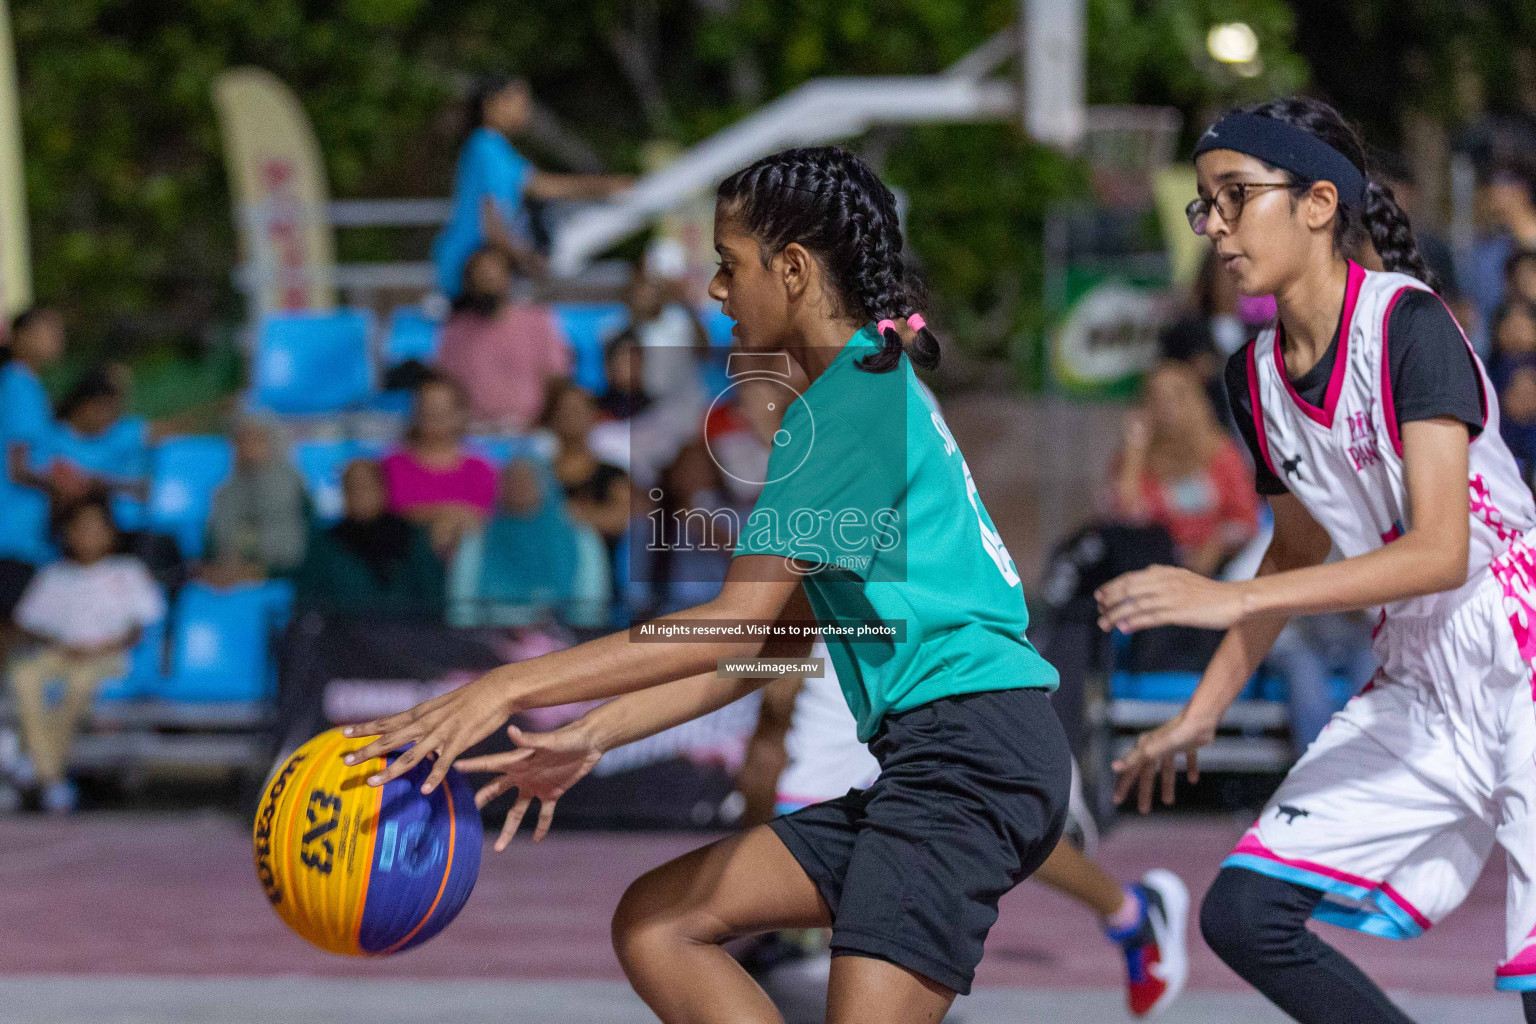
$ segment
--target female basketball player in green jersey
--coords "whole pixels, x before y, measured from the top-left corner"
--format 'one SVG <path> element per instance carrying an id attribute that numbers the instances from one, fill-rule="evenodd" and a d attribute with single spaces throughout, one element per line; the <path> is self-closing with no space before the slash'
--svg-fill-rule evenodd
<path id="1" fill-rule="evenodd" d="M 635 989 L 663 1021 L 780 1021 L 771 1001 L 720 945 L 732 937 L 785 928 L 833 927 L 828 1022 L 937 1022 L 971 982 L 1000 898 L 1050 855 L 1062 831 L 1070 779 L 1069 753 L 1047 695 L 1057 675 L 1025 638 L 1027 615 L 1018 574 L 983 505 L 954 439 L 912 371 L 937 362 L 937 345 L 917 314 L 916 287 L 905 270 L 894 198 L 865 163 L 840 148 L 792 149 L 764 159 L 728 178 L 719 189 L 715 235 L 721 266 L 709 289 L 734 320 L 741 351 L 788 354 L 812 382 L 785 412 L 761 497 L 742 530 L 724 586 L 715 600 L 657 621 L 663 627 L 710 621 L 779 623 L 782 635 L 652 642 L 626 631 L 493 671 L 478 681 L 398 715 L 356 726 L 350 734 L 379 736 L 349 757 L 352 763 L 411 745 L 370 783 L 382 785 L 430 755 L 437 761 L 422 789 L 436 787 L 457 757 L 524 709 L 619 696 L 586 717 L 591 752 L 560 753 L 532 748 L 461 762 L 462 768 L 508 772 L 480 792 L 482 803 L 514 785 L 520 790 L 509 830 L 534 798 L 541 799 L 540 834 L 548 825 L 554 801 L 602 751 L 722 707 L 767 680 L 719 678 L 718 661 L 759 656 L 804 656 L 812 640 L 789 627 L 813 618 L 828 630 L 829 649 L 859 731 L 883 769 L 874 785 L 706 846 L 643 875 L 624 895 L 612 926 L 617 954 Z M 906 318 L 916 334 L 908 355 L 893 321 Z"/>

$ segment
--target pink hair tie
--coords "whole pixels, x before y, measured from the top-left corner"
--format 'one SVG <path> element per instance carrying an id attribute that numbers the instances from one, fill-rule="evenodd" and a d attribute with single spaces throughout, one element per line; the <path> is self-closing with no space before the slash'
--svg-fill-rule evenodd
<path id="1" fill-rule="evenodd" d="M 896 326 L 893 320 L 887 319 L 878 321 L 877 326 L 877 333 L 883 334 L 888 329 L 894 330 Z"/>
<path id="2" fill-rule="evenodd" d="M 920 331 L 926 327 L 926 322 L 921 314 L 915 313 L 907 318 L 907 322 L 914 332 Z"/>

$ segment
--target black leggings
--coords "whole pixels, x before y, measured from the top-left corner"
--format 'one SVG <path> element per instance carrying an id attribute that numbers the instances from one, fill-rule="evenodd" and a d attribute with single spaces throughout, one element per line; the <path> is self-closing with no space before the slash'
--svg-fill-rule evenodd
<path id="1" fill-rule="evenodd" d="M 1223 868 L 1203 901 L 1200 924 L 1205 941 L 1228 966 L 1282 1010 L 1302 1024 L 1413 1024 L 1412 1020 L 1388 999 L 1383 991 L 1343 955 L 1306 928 L 1306 922 L 1324 894 L 1317 889 L 1279 880 L 1243 868 Z M 1526 1024 L 1536 1024 L 1536 993 L 1522 993 Z"/>

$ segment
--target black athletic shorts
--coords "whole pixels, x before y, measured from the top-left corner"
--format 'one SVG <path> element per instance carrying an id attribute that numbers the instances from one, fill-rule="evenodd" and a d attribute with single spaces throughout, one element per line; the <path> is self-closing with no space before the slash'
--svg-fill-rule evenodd
<path id="1" fill-rule="evenodd" d="M 815 883 L 832 913 L 832 953 L 873 956 L 908 968 L 960 994 L 968 994 L 1001 896 L 1036 870 L 1054 848 L 1064 828 L 1071 776 L 1070 758 L 1063 730 L 1045 691 L 1018 689 L 946 697 L 886 718 L 868 746 L 883 770 L 871 787 L 776 818 L 769 824 Z"/>

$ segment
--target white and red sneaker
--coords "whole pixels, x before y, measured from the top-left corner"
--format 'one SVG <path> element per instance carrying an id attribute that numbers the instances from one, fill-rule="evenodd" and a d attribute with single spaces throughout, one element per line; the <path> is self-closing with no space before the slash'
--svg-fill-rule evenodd
<path id="1" fill-rule="evenodd" d="M 1142 907 L 1141 918 L 1135 927 L 1121 932 L 1106 932 L 1118 944 L 1126 955 L 1128 1008 L 1135 1018 L 1149 1017 L 1163 1010 L 1180 995 L 1187 979 L 1188 961 L 1186 937 L 1189 906 L 1188 890 L 1178 876 L 1167 870 L 1155 869 L 1129 888 Z"/>

